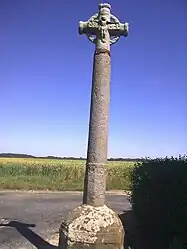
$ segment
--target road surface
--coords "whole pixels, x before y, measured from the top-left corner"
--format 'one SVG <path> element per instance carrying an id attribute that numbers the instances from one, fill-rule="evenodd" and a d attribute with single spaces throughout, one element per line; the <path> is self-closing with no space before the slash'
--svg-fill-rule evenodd
<path id="1" fill-rule="evenodd" d="M 0 249 L 29 249 L 33 248 L 42 249 L 47 248 L 54 249 L 58 247 L 49 244 L 46 240 L 58 232 L 59 227 L 63 218 L 66 219 L 69 212 L 77 206 L 82 203 L 82 193 L 78 192 L 32 192 L 0 191 Z M 118 213 L 122 213 L 125 209 L 130 211 L 131 207 L 125 195 L 112 193 L 107 194 L 107 205 Z"/>

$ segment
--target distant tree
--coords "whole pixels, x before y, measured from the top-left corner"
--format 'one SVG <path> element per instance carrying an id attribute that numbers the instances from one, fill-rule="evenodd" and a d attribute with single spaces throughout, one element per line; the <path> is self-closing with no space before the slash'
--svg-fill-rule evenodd
<path id="1" fill-rule="evenodd" d="M 32 158 L 45 159 L 49 159 L 66 160 L 86 160 L 86 158 L 80 157 L 64 157 L 50 156 L 40 157 L 36 157 L 32 155 L 26 154 L 9 153 L 0 153 L 0 157 L 13 158 Z M 137 161 L 141 161 L 144 159 L 136 158 L 109 158 L 108 161 L 130 161 L 134 162 Z"/>

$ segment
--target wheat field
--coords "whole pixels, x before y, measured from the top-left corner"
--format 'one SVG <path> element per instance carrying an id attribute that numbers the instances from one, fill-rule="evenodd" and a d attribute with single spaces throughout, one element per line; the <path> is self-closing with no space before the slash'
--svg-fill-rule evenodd
<path id="1" fill-rule="evenodd" d="M 83 184 L 85 168 L 85 160 L 68 160 L 46 159 L 24 158 L 0 158 L 0 189 L 20 189 L 47 190 L 83 190 Z M 109 161 L 106 165 L 106 180 L 107 190 L 129 190 L 131 185 L 130 176 L 135 164 L 134 162 L 113 161 Z"/>

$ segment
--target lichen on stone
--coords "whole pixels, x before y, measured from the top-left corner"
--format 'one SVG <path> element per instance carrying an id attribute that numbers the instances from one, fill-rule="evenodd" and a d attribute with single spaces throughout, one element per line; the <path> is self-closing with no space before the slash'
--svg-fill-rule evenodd
<path id="1" fill-rule="evenodd" d="M 82 242 L 90 244 L 91 244 L 95 243 L 99 238 L 99 241 L 105 241 L 105 237 L 111 231 L 112 233 L 121 234 L 122 230 L 122 226 L 121 222 L 115 212 L 108 208 L 106 205 L 98 207 L 95 207 L 87 205 L 82 205 L 81 207 L 79 216 L 75 215 L 78 216 L 70 222 L 68 228 L 68 239 L 70 243 L 78 242 Z M 102 238 L 103 235 L 103 240 Z"/>

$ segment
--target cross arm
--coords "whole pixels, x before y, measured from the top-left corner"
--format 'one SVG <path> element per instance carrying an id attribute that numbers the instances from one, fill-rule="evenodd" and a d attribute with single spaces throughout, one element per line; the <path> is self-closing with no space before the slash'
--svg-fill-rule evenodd
<path id="1" fill-rule="evenodd" d="M 95 35 L 97 31 L 98 27 L 98 23 L 96 22 L 92 22 L 92 23 L 89 21 L 85 22 L 81 21 L 79 23 L 79 33 L 80 35 L 84 34 L 88 34 Z"/>
<path id="2" fill-rule="evenodd" d="M 110 34 L 110 36 L 124 36 L 126 37 L 128 35 L 129 25 L 128 23 L 123 24 L 119 22 L 117 23 L 108 23 L 108 30 Z"/>

